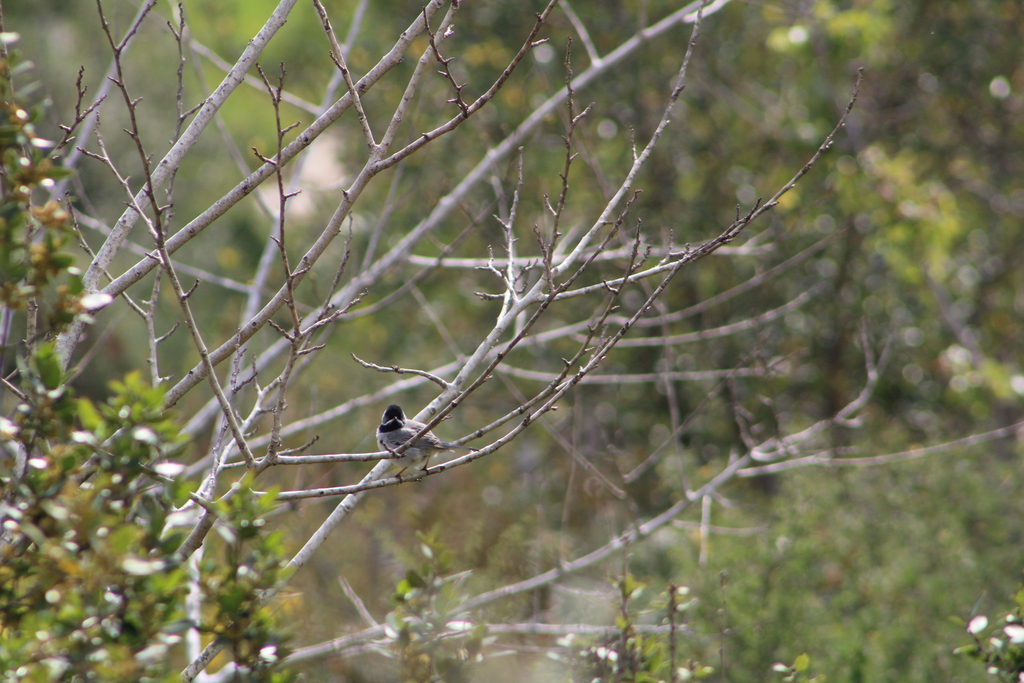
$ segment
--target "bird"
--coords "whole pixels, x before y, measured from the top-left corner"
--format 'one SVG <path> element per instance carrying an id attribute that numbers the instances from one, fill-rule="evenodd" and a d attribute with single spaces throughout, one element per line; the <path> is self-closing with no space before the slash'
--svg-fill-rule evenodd
<path id="1" fill-rule="evenodd" d="M 424 423 L 408 419 L 399 405 L 391 404 L 385 411 L 376 432 L 377 442 L 381 450 L 393 453 L 401 446 L 410 440 L 425 427 Z M 471 447 L 457 445 L 442 441 L 430 430 L 423 434 L 401 454 L 391 459 L 394 463 L 405 465 L 399 475 L 411 466 L 422 461 L 424 470 L 431 455 L 455 449 L 478 450 Z"/>

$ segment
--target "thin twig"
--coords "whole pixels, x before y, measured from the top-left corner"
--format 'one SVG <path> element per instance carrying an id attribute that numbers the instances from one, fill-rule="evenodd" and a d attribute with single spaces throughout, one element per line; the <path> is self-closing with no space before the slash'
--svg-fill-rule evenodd
<path id="1" fill-rule="evenodd" d="M 381 372 L 387 372 L 399 374 L 411 374 L 423 377 L 437 384 L 443 389 L 449 388 L 450 384 L 442 378 L 428 372 L 420 370 L 399 367 L 394 365 L 387 367 L 377 365 L 363 360 L 359 358 L 353 352 L 352 358 L 363 367 Z"/>
<path id="2" fill-rule="evenodd" d="M 344 51 L 338 41 L 326 11 L 320 0 L 312 0 L 320 19 L 331 46 L 330 56 L 340 71 L 349 92 L 352 97 L 359 121 L 363 132 L 367 147 L 371 154 L 375 152 L 377 147 L 370 125 L 369 120 L 363 108 L 358 89 L 353 81 L 345 60 Z M 429 24 L 426 28 L 429 32 Z"/>

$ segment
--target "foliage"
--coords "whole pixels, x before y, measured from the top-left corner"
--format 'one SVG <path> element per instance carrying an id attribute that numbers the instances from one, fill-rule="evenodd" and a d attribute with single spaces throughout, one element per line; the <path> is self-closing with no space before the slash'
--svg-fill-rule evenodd
<path id="1" fill-rule="evenodd" d="M 1024 588 L 1015 595 L 1015 608 L 990 622 L 985 615 L 976 615 L 966 625 L 966 630 L 975 642 L 957 648 L 955 652 L 980 661 L 985 665 L 986 673 L 1008 683 L 1018 683 L 1024 670 L 1024 592 Z"/>
<path id="2" fill-rule="evenodd" d="M 332 508 L 310 499 L 282 506 L 250 493 L 355 483 L 366 463 L 335 462 L 273 468 L 203 493 L 219 521 L 200 561 L 203 633 L 223 640 L 237 663 L 254 669 L 287 656 L 279 623 L 286 619 L 302 646 L 342 634 L 374 641 L 351 656 L 292 668 L 315 681 L 392 675 L 413 680 L 547 680 L 546 637 L 498 637 L 484 626 L 503 622 L 611 624 L 614 636 L 562 642 L 557 674 L 587 680 L 680 680 L 714 663 L 724 680 L 875 681 L 974 680 L 978 662 L 949 655 L 964 638 L 948 617 L 998 610 L 987 603 L 1019 580 L 1022 397 L 1024 393 L 1022 190 L 1024 15 L 1018 0 L 816 1 L 726 5 L 703 25 L 680 107 L 634 187 L 642 190 L 612 248 L 627 250 L 634 227 L 653 251 L 699 245 L 800 170 L 842 113 L 860 67 L 866 69 L 857 104 L 826 155 L 765 218 L 717 254 L 683 269 L 599 368 L 600 382 L 582 383 L 501 452 L 423 481 L 365 493 L 353 516 L 294 578 L 280 560 L 314 534 Z M 540 277 L 545 236 L 583 232 L 657 126 L 689 27 L 676 26 L 577 89 L 575 114 L 562 105 L 516 143 L 522 159 L 487 154 L 563 87 L 567 64 L 576 75 L 680 6 L 674 1 L 621 1 L 556 9 L 532 51 L 488 107 L 365 187 L 323 258 L 310 266 L 293 302 L 220 365 L 228 398 L 255 444 L 292 418 L 276 451 L 354 452 L 370 449 L 379 404 L 425 405 L 439 397 L 435 385 L 406 374 L 398 381 L 352 364 L 352 353 L 388 368 L 425 368 L 442 376 L 471 354 L 499 316 L 502 272 L 492 267 L 510 248 L 534 264 L 522 281 Z M 144 185 L 141 155 L 159 159 L 224 74 L 214 55 L 232 61 L 266 22 L 267 3 L 217 0 L 196 11 L 186 2 L 187 40 L 175 41 L 178 14 L 161 6 L 140 27 L 123 80 L 139 113 L 137 131 L 110 95 L 95 133 L 73 142 L 97 156 L 81 158 L 71 197 L 31 204 L 67 173 L 33 141 L 61 135 L 36 106 L 5 107 L 3 167 L 10 199 L 0 206 L 0 298 L 25 344 L 3 364 L 24 396 L 5 408 L 3 479 L 43 544 L 62 543 L 74 510 L 99 506 L 96 528 L 125 529 L 123 543 L 149 575 L 113 574 L 127 593 L 159 580 L 171 606 L 147 634 L 178 657 L 184 568 L 171 552 L 184 533 L 168 510 L 188 499 L 189 479 L 231 448 L 206 385 L 176 397 L 177 417 L 130 370 L 186 382 L 201 356 L 184 331 L 160 337 L 184 316 L 180 300 L 152 274 L 127 291 L 150 318 L 86 293 L 71 258 L 90 259 L 124 209 L 125 193 L 109 167 Z M 259 186 L 174 257 L 199 283 L 187 301 L 210 349 L 232 338 L 266 302 L 342 205 L 367 154 L 361 123 L 350 110 L 300 162 L 284 166 L 281 198 Z M 299 3 L 259 61 L 272 83 L 282 74 L 289 97 L 277 108 L 255 77 L 216 112 L 223 140 L 203 139 L 161 199 L 170 232 L 195 220 L 259 165 L 250 148 L 267 159 L 316 119 L 337 72 L 313 6 Z M 573 357 L 594 311 L 582 296 L 540 322 L 521 345 L 436 430 L 444 439 L 469 434 L 516 410 Z M 30 35 L 57 118 L 69 123 L 82 100 L 67 65 L 82 63 L 92 88 L 105 84 L 111 53 L 98 48 L 94 3 L 39 1 L 4 12 Z M 442 49 L 463 92 L 479 94 L 509 65 L 539 6 L 483 0 L 463 6 Z M 637 541 L 609 599 L 605 565 L 576 570 L 467 615 L 459 610 L 471 597 L 557 571 L 686 500 L 675 524 Z M 347 57 L 353 76 L 365 76 L 422 7 L 403 1 L 370 2 Z M 336 327 L 320 328 L 277 397 L 268 375 L 292 364 L 263 354 L 296 338 L 291 319 L 315 310 L 335 288 L 353 288 Z M 436 62 L 403 119 L 397 139 L 407 143 L 456 114 L 452 89 Z M 662 619 L 666 605 L 644 601 L 678 576 L 703 598 L 688 607 L 675 672 L 669 665 L 671 639 L 642 628 Z M 1017 611 L 980 629 L 967 652 L 1005 678 L 1015 672 Z M 421 34 L 362 103 L 377 136 L 429 40 Z M 46 582 L 83 581 L 57 573 L 82 559 L 66 547 L 12 594 L 10 620 L 38 619 L 19 598 L 46 607 Z M 703 499 L 693 494 L 757 448 L 824 423 L 819 441 L 758 462 Z M 49 339 L 71 322 L 86 319 L 108 343 L 82 346 L 66 372 Z M 645 302 L 653 279 L 624 286 L 596 340 Z M 885 359 L 868 403 L 853 420 L 834 419 L 866 385 L 871 354 Z M 598 259 L 579 281 L 609 295 L 622 261 Z M 136 229 L 137 254 L 119 253 L 109 268 L 115 278 L 153 254 L 152 234 Z M 337 585 L 341 574 L 388 628 L 383 642 Z M 378 260 L 424 221 L 456 205 L 392 263 Z M 342 41 L 360 2 L 324 2 Z M 114 32 L 132 24 L 136 4 L 103 2 Z M 29 634 L 56 629 L 7 627 L 12 651 L 35 647 Z M 480 186 L 452 195 L 475 163 L 489 158 Z M 264 602 L 265 590 L 290 579 L 301 595 Z M 523 231 L 507 242 L 502 225 L 515 205 Z M 189 472 L 162 479 L 156 466 L 171 456 Z M 106 488 L 120 492 L 120 511 L 95 498 Z M 995 430 L 1002 436 L 915 452 Z M 103 648 L 118 653 L 116 638 L 96 631 Z M 905 460 L 870 464 L 867 459 L 896 452 Z M 379 673 L 382 650 L 399 665 Z M 5 81 L 31 77 L 15 63 Z M 92 221 L 76 236 L 71 215 Z M 564 180 L 565 212 L 553 218 Z"/>
<path id="3" fill-rule="evenodd" d="M 41 106 L 26 107 L 13 93 L 13 79 L 26 75 L 32 65 L 13 56 L 0 61 L 0 160 L 4 191 L 0 208 L 0 302 L 13 311 L 30 311 L 27 335 L 32 344 L 62 328 L 83 311 L 83 287 L 78 270 L 72 267 L 75 257 L 63 249 L 72 236 L 71 215 L 53 199 L 40 206 L 33 205 L 32 196 L 35 189 L 53 187 L 55 180 L 69 176 L 69 172 L 55 164 L 45 151 L 54 144 L 37 136 L 36 127 L 44 113 Z M 51 363 L 39 359 L 46 371 L 45 381 L 54 388 L 59 384 Z M 4 48 L 15 42 L 10 33 L 3 36 Z"/>
<path id="4" fill-rule="evenodd" d="M 0 570 L 3 637 L 0 656 L 4 668 L 20 680 L 87 679 L 98 677 L 113 681 L 158 680 L 167 672 L 168 653 L 188 626 L 181 600 L 187 588 L 187 573 L 173 553 L 181 539 L 178 534 L 163 534 L 172 494 L 151 491 L 158 463 L 174 450 L 177 428 L 159 409 L 159 393 L 142 387 L 138 377 L 130 377 L 99 410 L 80 398 L 84 425 L 64 440 L 48 437 L 46 446 L 34 450 L 23 477 L 10 470 L 4 472 L 5 531 L 14 541 L 5 548 L 5 561 Z M 42 435 L 29 436 L 31 420 L 20 423 L 17 434 L 26 442 L 43 439 Z M 32 417 L 33 404 L 25 403 L 21 412 Z"/>
<path id="5" fill-rule="evenodd" d="M 619 613 L 615 621 L 615 632 L 602 642 L 588 645 L 583 641 L 568 637 L 561 640 L 567 647 L 571 647 L 571 664 L 572 680 L 579 683 L 658 683 L 669 679 L 683 681 L 705 678 L 714 674 L 714 667 L 702 664 L 692 657 L 687 658 L 676 652 L 684 650 L 683 643 L 694 635 L 692 631 L 685 635 L 678 623 L 697 602 L 687 587 L 670 585 L 665 598 L 652 600 L 640 609 L 635 603 L 642 598 L 647 587 L 628 572 L 614 582 L 619 601 Z M 659 626 L 669 626 L 666 634 L 643 633 L 636 627 L 638 620 L 650 621 L 653 616 Z"/>
<path id="6" fill-rule="evenodd" d="M 693 634 L 683 623 L 692 607 L 698 603 L 687 587 L 669 586 L 663 595 L 651 599 L 645 597 L 646 586 L 628 573 L 612 582 L 619 599 L 618 616 L 604 637 L 578 636 L 570 632 L 557 640 L 548 653 L 550 659 L 560 663 L 565 680 L 583 683 L 658 683 L 669 679 L 681 681 L 707 678 L 715 669 L 683 654 Z M 387 648 L 401 664 L 401 680 L 423 682 L 443 680 L 452 682 L 480 680 L 480 664 L 497 653 L 498 637 L 487 632 L 487 625 L 460 618 L 459 608 L 468 596 L 464 589 L 468 572 L 450 573 L 451 556 L 447 549 L 434 538 L 423 536 L 419 547 L 424 561 L 398 582 L 393 600 L 397 607 L 386 616 Z M 660 628 L 656 631 L 637 626 L 653 622 Z"/>
<path id="7" fill-rule="evenodd" d="M 245 478 L 239 488 L 241 494 L 217 502 L 218 519 L 223 521 L 215 528 L 223 543 L 223 558 L 205 554 L 199 564 L 202 592 L 209 606 L 201 630 L 228 645 L 236 665 L 263 675 L 289 653 L 285 645 L 287 635 L 276 610 L 267 604 L 265 592 L 276 587 L 287 573 L 284 568 L 286 553 L 283 531 L 265 532 L 266 518 L 275 509 L 274 491 L 258 496 L 245 493 L 251 484 L 252 478 Z M 288 674 L 274 673 L 271 680 L 284 682 L 293 678 Z"/>
<path id="8" fill-rule="evenodd" d="M 61 250 L 75 236 L 70 214 L 53 201 L 37 207 L 33 202 L 34 191 L 68 175 L 43 151 L 53 144 L 37 138 L 34 127 L 43 107 L 25 110 L 11 80 L 31 67 L 13 55 L 0 62 L 2 197 L 0 201 L 0 290 L 8 312 L 20 312 L 26 343 L 17 350 L 16 379 L 5 381 L 18 398 L 11 417 L 0 417 L 0 514 L 2 537 L 0 572 L 0 667 L 9 681 L 137 681 L 178 680 L 172 664 L 186 630 L 200 626 L 202 631 L 232 644 L 236 662 L 245 667 L 265 669 L 284 653 L 274 646 L 283 640 L 277 623 L 259 604 L 259 594 L 276 582 L 283 552 L 280 535 L 255 533 L 273 504 L 273 496 L 238 495 L 219 506 L 227 557 L 208 561 L 204 590 L 221 608 L 198 624 L 186 614 L 184 599 L 191 586 L 186 564 L 176 553 L 187 533 L 171 521 L 173 511 L 188 502 L 194 486 L 179 476 L 183 468 L 173 460 L 185 447 L 176 416 L 163 407 L 163 390 L 148 386 L 137 371 L 110 382 L 108 399 L 98 405 L 73 391 L 72 373 L 64 371 L 51 338 L 76 319 L 91 319 L 89 311 L 109 301 L 109 297 L 85 294 L 73 254 Z"/>
<path id="9" fill-rule="evenodd" d="M 396 608 L 388 613 L 385 622 L 391 649 L 401 664 L 402 680 L 422 682 L 441 680 L 459 683 L 473 680 L 474 665 L 483 660 L 483 648 L 493 640 L 486 637 L 486 625 L 455 618 L 465 594 L 461 589 L 466 574 L 446 575 L 450 570 L 450 555 L 443 545 L 428 536 L 422 536 L 420 548 L 423 560 L 419 569 L 409 569 L 403 579 L 397 583 L 393 599 Z"/>

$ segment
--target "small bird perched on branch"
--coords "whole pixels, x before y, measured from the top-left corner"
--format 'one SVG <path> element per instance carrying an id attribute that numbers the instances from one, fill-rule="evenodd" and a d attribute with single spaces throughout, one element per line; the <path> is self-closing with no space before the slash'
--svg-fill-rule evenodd
<path id="1" fill-rule="evenodd" d="M 418 421 L 407 419 L 401 406 L 391 404 L 385 411 L 376 433 L 378 444 L 382 450 L 392 453 L 411 439 L 424 428 L 425 424 Z M 409 467 L 422 461 L 424 470 L 431 455 L 455 449 L 479 450 L 471 447 L 457 445 L 440 440 L 431 430 L 422 435 L 402 453 L 391 459 L 393 463 L 404 465 L 399 475 Z"/>

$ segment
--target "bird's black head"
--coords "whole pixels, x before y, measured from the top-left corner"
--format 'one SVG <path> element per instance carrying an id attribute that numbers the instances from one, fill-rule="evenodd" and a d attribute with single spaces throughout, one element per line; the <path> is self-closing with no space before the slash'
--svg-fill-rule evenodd
<path id="1" fill-rule="evenodd" d="M 390 423 L 388 422 L 396 421 L 400 423 L 404 422 L 406 418 L 402 409 L 399 405 L 393 404 L 388 406 L 383 415 L 381 423 L 383 425 Z"/>

